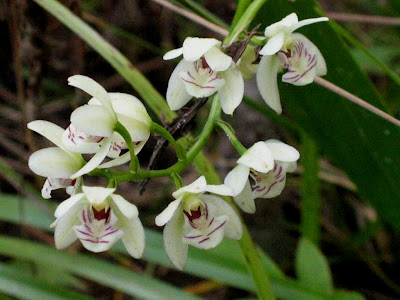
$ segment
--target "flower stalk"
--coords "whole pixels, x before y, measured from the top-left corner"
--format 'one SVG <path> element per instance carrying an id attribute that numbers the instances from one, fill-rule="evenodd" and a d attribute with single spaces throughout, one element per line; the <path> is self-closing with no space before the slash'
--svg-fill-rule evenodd
<path id="1" fill-rule="evenodd" d="M 119 122 L 118 121 L 114 129 L 114 130 L 122 136 L 126 143 L 127 144 L 130 155 L 130 171 L 134 173 L 135 174 L 139 172 L 140 166 L 139 161 L 135 153 L 132 139 L 129 133 L 125 127 Z"/>
<path id="2" fill-rule="evenodd" d="M 243 155 L 247 149 L 243 146 L 239 140 L 237 139 L 232 127 L 227 123 L 222 120 L 218 120 L 217 123 L 217 124 L 225 133 L 228 137 L 231 143 L 236 150 L 240 155 Z"/>

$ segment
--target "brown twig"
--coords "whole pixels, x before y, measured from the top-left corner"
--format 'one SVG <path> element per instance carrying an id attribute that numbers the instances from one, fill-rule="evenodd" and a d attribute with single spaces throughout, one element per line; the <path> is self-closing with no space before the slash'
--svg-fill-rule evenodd
<path id="1" fill-rule="evenodd" d="M 400 24 L 400 18 L 381 16 L 375 16 L 359 14 L 340 13 L 332 12 L 325 12 L 328 17 L 337 21 L 344 21 L 357 22 L 364 23 L 379 24 L 386 25 L 399 26 Z"/>
<path id="2" fill-rule="evenodd" d="M 373 113 L 394 124 L 400 127 L 400 120 L 397 119 L 383 111 L 365 101 L 358 97 L 345 90 L 326 80 L 320 77 L 315 77 L 314 82 L 326 88 L 339 95 L 356 104 Z"/>

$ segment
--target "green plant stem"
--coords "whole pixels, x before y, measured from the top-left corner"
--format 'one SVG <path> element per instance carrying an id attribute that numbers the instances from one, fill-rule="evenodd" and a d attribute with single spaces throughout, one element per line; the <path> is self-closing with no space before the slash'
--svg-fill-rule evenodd
<path id="1" fill-rule="evenodd" d="M 311 241 L 317 246 L 319 242 L 321 233 L 320 230 L 320 218 L 322 203 L 320 192 L 320 185 L 318 176 L 319 168 L 319 159 L 317 146 L 313 140 L 304 132 L 301 134 L 302 150 L 301 161 L 304 169 L 302 174 L 301 191 L 301 230 L 304 237 Z"/>
<path id="2" fill-rule="evenodd" d="M 218 120 L 217 125 L 225 132 L 229 139 L 231 143 L 240 155 L 243 155 L 247 149 L 243 146 L 239 140 L 237 139 L 232 127 L 227 123 L 221 120 Z"/>
<path id="3" fill-rule="evenodd" d="M 129 133 L 125 127 L 119 122 L 118 121 L 114 129 L 114 130 L 122 136 L 126 143 L 128 147 L 130 155 L 130 171 L 136 174 L 139 170 L 140 166 L 137 156 L 135 155 L 135 151 L 133 146 L 133 142 L 131 137 Z"/>
<path id="4" fill-rule="evenodd" d="M 268 275 L 264 267 L 262 267 L 262 262 L 259 253 L 256 248 L 249 232 L 246 226 L 243 226 L 243 234 L 241 240 L 239 240 L 239 244 L 241 249 L 242 255 L 244 256 L 248 271 L 250 273 L 256 288 L 257 294 L 259 299 L 268 300 L 276 299 L 273 293 L 271 282 Z"/>
<path id="5" fill-rule="evenodd" d="M 225 38 L 224 43 L 224 44 L 228 45 L 232 43 L 236 40 L 240 33 L 247 29 L 247 28 L 254 18 L 262 6 L 268 0 L 255 0 L 249 5 L 234 28 L 230 31 L 229 35 Z"/>
<path id="6" fill-rule="evenodd" d="M 175 151 L 178 158 L 178 160 L 182 160 L 183 162 L 186 158 L 186 154 L 185 156 L 184 150 L 180 144 L 178 144 L 170 133 L 170 132 L 165 129 L 165 128 L 154 122 L 152 122 L 150 129 L 153 132 L 163 137 L 173 146 Z"/>

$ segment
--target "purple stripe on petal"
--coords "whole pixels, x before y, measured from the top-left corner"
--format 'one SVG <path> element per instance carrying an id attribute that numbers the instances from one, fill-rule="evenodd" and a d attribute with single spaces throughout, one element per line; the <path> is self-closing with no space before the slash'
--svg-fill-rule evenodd
<path id="1" fill-rule="evenodd" d="M 200 244 L 210 239 L 211 238 L 207 237 L 203 239 L 204 240 L 199 241 L 199 245 Z"/>
<path id="2" fill-rule="evenodd" d="M 226 224 L 226 221 L 224 221 L 224 222 L 214 229 L 214 230 L 207 234 L 207 236 L 209 236 L 213 234 L 215 232 L 221 228 Z"/>

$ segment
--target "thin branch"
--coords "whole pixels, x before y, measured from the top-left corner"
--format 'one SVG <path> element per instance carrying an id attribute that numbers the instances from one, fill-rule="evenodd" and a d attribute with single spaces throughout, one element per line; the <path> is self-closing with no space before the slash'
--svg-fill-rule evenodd
<path id="1" fill-rule="evenodd" d="M 229 31 L 219 26 L 214 24 L 199 16 L 179 7 L 165 0 L 151 0 L 183 16 L 207 28 L 224 37 L 228 35 Z"/>
<path id="2" fill-rule="evenodd" d="M 374 106 L 370 104 L 358 97 L 345 90 L 326 80 L 320 77 L 315 77 L 314 82 L 349 100 L 350 101 L 377 115 L 394 124 L 400 127 L 400 120 L 397 119 L 383 111 Z"/>
<path id="3" fill-rule="evenodd" d="M 379 24 L 386 25 L 399 26 L 400 24 L 400 18 L 381 16 L 375 16 L 359 14 L 338 13 L 334 12 L 325 12 L 328 17 L 337 21 L 344 21 L 357 22 L 364 23 Z"/>

